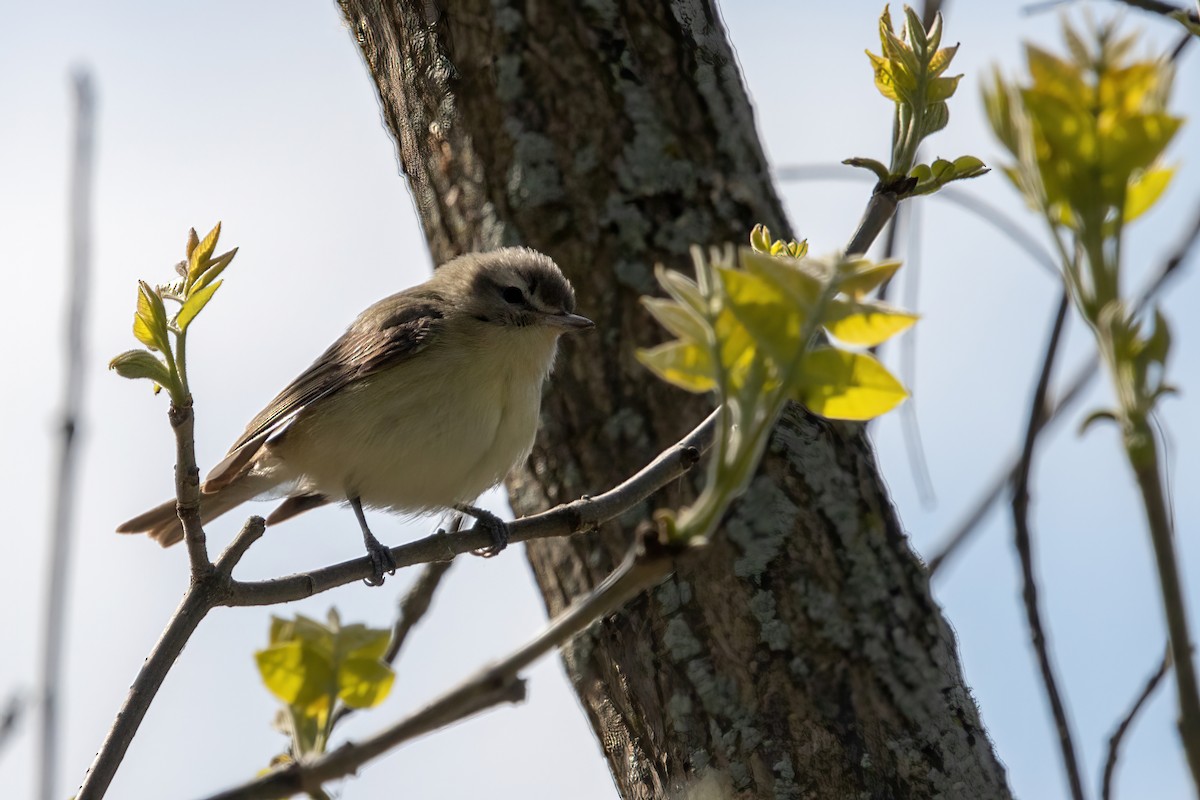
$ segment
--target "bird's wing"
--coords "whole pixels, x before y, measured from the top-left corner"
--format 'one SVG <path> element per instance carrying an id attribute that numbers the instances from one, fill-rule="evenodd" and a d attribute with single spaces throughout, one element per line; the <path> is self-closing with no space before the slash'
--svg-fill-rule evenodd
<path id="1" fill-rule="evenodd" d="M 308 406 L 364 378 L 396 365 L 418 353 L 435 340 L 442 327 L 442 297 L 425 292 L 402 292 L 373 305 L 303 373 L 290 384 L 253 419 L 222 461 L 207 475 L 203 488 L 206 493 L 214 492 L 231 483 L 256 456 L 269 439 L 279 434 Z"/>

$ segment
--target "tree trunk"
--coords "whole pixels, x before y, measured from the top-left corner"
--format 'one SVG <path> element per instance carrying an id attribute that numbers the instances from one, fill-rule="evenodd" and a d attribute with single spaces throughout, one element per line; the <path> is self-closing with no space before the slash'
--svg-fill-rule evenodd
<path id="1" fill-rule="evenodd" d="M 712 400 L 683 394 L 652 378 L 634 359 L 634 349 L 663 339 L 636 300 L 655 291 L 654 264 L 687 267 L 689 246 L 743 242 L 754 222 L 786 234 L 787 226 L 755 131 L 752 112 L 722 25 L 710 1 L 549 3 L 464 0 L 447 7 L 429 0 L 339 0 L 380 94 L 436 262 L 465 251 L 522 243 L 552 255 L 576 287 L 581 311 L 597 321 L 597 332 L 565 342 L 532 457 L 509 483 L 512 505 L 521 515 L 607 488 L 648 461 L 704 417 Z M 568 671 L 625 798 L 691 797 L 788 798 L 1009 798 L 1006 781 L 962 676 L 953 635 L 930 596 L 926 573 L 907 545 L 862 428 L 828 424 L 793 406 L 778 425 L 759 473 L 704 557 L 577 640 L 564 654 Z M 600 533 L 528 544 L 528 557 L 551 614 L 604 578 L 625 550 L 632 526 L 658 506 L 676 504 L 694 495 L 695 481 L 675 487 Z"/>

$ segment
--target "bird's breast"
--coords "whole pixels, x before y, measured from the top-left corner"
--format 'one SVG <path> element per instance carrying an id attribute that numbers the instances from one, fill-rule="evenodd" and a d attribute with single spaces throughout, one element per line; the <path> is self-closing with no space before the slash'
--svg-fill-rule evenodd
<path id="1" fill-rule="evenodd" d="M 412 359 L 351 386 L 307 409 L 291 426 L 280 444 L 279 455 L 301 484 L 334 497 L 357 494 L 366 505 L 410 512 L 440 509 L 471 500 L 503 479 L 509 470 L 529 454 L 538 423 L 542 385 L 554 359 L 555 337 L 540 329 L 500 330 L 492 335 L 500 338 L 438 341 Z"/>

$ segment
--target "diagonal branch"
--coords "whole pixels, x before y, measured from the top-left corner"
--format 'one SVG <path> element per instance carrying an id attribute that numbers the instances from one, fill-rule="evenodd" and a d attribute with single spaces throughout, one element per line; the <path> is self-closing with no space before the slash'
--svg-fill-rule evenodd
<path id="1" fill-rule="evenodd" d="M 70 253 L 67 286 L 65 375 L 61 430 L 62 437 L 57 460 L 47 573 L 41 666 L 42 680 L 39 702 L 40 729 L 38 763 L 38 797 L 47 800 L 59 796 L 56 784 L 59 747 L 60 689 L 71 549 L 71 532 L 77 495 L 78 453 L 77 432 L 83 405 L 83 380 L 85 373 L 85 339 L 91 256 L 91 192 L 94 157 L 95 93 L 90 73 L 83 71 L 73 76 L 75 126 L 70 194 Z"/>
<path id="2" fill-rule="evenodd" d="M 1120 744 L 1138 713 L 1160 684 L 1171 667 L 1171 649 L 1169 643 L 1159 666 L 1146 682 L 1141 692 L 1120 722 L 1110 738 L 1108 753 L 1104 767 L 1101 794 L 1102 800 L 1112 800 L 1112 781 L 1119 755 Z"/>
<path id="3" fill-rule="evenodd" d="M 250 518 L 237 536 L 206 575 L 193 577 L 183 598 L 137 675 L 76 796 L 76 800 L 98 800 L 104 796 L 131 742 L 166 676 L 198 625 L 212 608 L 219 604 L 228 593 L 230 582 L 229 573 L 251 544 L 261 536 L 265 527 L 264 519 L 256 516 Z"/>
<path id="4" fill-rule="evenodd" d="M 208 800 L 260 800 L 289 797 L 299 792 L 315 793 L 327 782 L 352 774 L 369 761 L 406 742 L 503 702 L 518 702 L 524 698 L 524 682 L 519 673 L 540 657 L 559 647 L 596 621 L 615 611 L 639 593 L 661 581 L 673 570 L 675 558 L 689 548 L 685 545 L 664 545 L 658 541 L 651 525 L 645 525 L 622 563 L 597 587 L 550 623 L 543 632 L 502 660 L 485 668 L 417 712 L 361 742 L 348 743 L 321 757 L 305 763 L 295 762 L 249 783 L 211 796 Z"/>
<path id="5" fill-rule="evenodd" d="M 136 678 L 79 791 L 76 800 L 98 800 L 103 797 L 163 680 L 198 624 L 214 606 L 267 605 L 307 597 L 366 577 L 371 571 L 369 559 L 361 558 L 304 574 L 260 582 L 236 582 L 229 575 L 247 549 L 263 534 L 264 523 L 261 517 L 252 517 L 207 573 L 193 578 L 187 592 Z M 617 487 L 596 497 L 589 497 L 510 523 L 511 542 L 568 535 L 593 528 L 620 515 L 691 469 L 712 443 L 716 411 L 677 444 L 661 453 L 647 466 Z M 459 533 L 438 533 L 424 539 L 391 549 L 399 567 L 448 560 L 491 543 L 490 534 L 473 529 Z M 177 433 L 188 428 L 176 427 Z"/>
<path id="6" fill-rule="evenodd" d="M 717 415 L 715 411 L 677 443 L 660 454 L 647 466 L 614 488 L 595 497 L 585 497 L 538 514 L 509 522 L 510 543 L 565 536 L 593 529 L 625 512 L 691 469 L 712 444 Z M 363 557 L 312 571 L 265 581 L 234 582 L 224 604 L 230 606 L 269 605 L 303 599 L 371 575 L 370 559 Z M 391 553 L 398 568 L 451 559 L 461 554 L 487 546 L 491 541 L 490 534 L 473 527 L 464 532 L 452 534 L 439 532 L 425 538 L 392 548 Z"/>
<path id="7" fill-rule="evenodd" d="M 1082 800 L 1085 796 L 1071 729 L 1052 664 L 1038 602 L 1038 590 L 1033 562 L 1029 513 L 1030 498 L 1029 483 L 1035 443 L 1047 420 L 1046 397 L 1070 301 L 1069 293 L 1064 289 L 1057 309 L 1038 381 L 1034 393 L 1021 456 L 1013 482 L 1012 512 L 1014 527 L 1014 542 L 1022 567 L 1023 597 L 1033 646 L 1036 652 L 1043 683 L 1054 720 L 1064 767 L 1074 800 Z"/>

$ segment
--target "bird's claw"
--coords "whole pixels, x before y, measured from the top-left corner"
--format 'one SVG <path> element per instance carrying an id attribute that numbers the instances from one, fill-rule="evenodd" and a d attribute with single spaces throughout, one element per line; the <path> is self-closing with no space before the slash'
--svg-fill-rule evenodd
<path id="1" fill-rule="evenodd" d="M 373 539 L 366 542 L 367 552 L 372 568 L 372 575 L 364 579 L 364 583 L 369 586 L 382 586 L 384 582 L 384 574 L 393 575 L 398 567 L 391 553 L 390 549 Z"/>
<path id="2" fill-rule="evenodd" d="M 496 556 L 508 546 L 510 538 L 509 525 L 499 517 L 483 509 L 468 505 L 458 505 L 456 509 L 473 517 L 476 521 L 476 525 L 489 534 L 493 544 L 486 547 L 471 551 L 473 555 L 488 558 Z"/>

